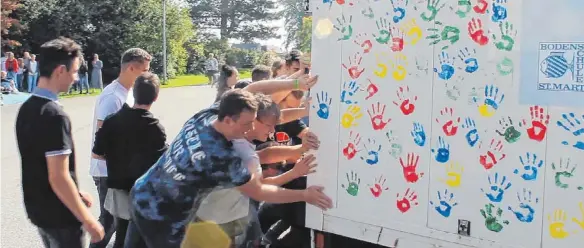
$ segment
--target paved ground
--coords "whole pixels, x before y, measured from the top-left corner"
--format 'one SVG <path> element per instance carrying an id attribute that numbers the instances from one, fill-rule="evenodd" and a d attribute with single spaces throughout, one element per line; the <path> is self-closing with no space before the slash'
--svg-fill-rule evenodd
<path id="1" fill-rule="evenodd" d="M 15 104 L 1 107 L 1 145 L 0 149 L 1 155 L 1 193 L 0 197 L 1 205 L 1 240 L 0 247 L 25 248 L 42 247 L 35 228 L 27 219 L 22 201 L 20 159 L 15 139 L 14 126 L 16 116 L 19 106 Z M 154 105 L 152 111 L 160 120 L 165 127 L 168 137 L 168 142 L 172 141 L 186 120 L 197 111 L 210 105 L 215 95 L 215 90 L 205 86 L 196 86 L 194 87 L 186 87 L 162 89 L 159 99 Z M 95 97 L 79 97 L 61 100 L 66 112 L 70 115 L 72 121 L 78 169 L 78 175 L 81 189 L 91 193 L 97 206 L 97 193 L 92 180 L 88 173 L 89 169 L 90 147 L 91 140 L 92 122 Z M 92 211 L 98 217 L 99 209 L 93 206 Z"/>

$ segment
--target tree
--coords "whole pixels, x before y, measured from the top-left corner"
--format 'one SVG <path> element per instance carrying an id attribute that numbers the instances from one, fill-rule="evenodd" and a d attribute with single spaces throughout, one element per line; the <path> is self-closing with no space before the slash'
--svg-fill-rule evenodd
<path id="1" fill-rule="evenodd" d="M 215 29 L 220 31 L 220 38 L 226 40 L 232 38 L 237 39 L 241 39 L 245 42 L 253 41 L 253 39 L 264 39 L 276 37 L 276 27 L 271 27 L 266 23 L 279 19 L 275 13 L 276 5 L 274 0 L 186 0 L 190 5 L 192 21 L 198 29 L 209 31 Z"/>
<path id="2" fill-rule="evenodd" d="M 21 44 L 14 40 L 8 39 L 4 37 L 9 34 L 9 30 L 13 25 L 18 24 L 17 20 L 13 18 L 11 14 L 20 7 L 19 0 L 1 0 L 1 19 L 0 21 L 1 29 L 0 31 L 2 36 L 1 43 L 2 46 L 18 46 Z"/>
<path id="3" fill-rule="evenodd" d="M 281 3 L 283 7 L 279 14 L 279 15 L 283 17 L 285 22 L 284 26 L 287 33 L 284 45 L 287 50 L 297 39 L 297 35 L 302 25 L 302 18 L 304 15 L 304 6 L 303 1 L 297 0 L 285 0 Z"/>
<path id="4" fill-rule="evenodd" d="M 302 24 L 301 28 L 297 31 L 296 40 L 297 48 L 302 51 L 305 52 L 310 52 L 311 50 L 312 34 L 312 17 L 304 17 L 302 20 Z"/>

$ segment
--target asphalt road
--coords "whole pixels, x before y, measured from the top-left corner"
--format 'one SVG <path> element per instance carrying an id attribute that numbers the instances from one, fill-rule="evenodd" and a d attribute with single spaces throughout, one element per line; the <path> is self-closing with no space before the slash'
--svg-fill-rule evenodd
<path id="1" fill-rule="evenodd" d="M 19 105 L 1 106 L 1 145 L 0 149 L 1 155 L 1 179 L 0 184 L 1 190 L 0 201 L 1 223 L 1 240 L 0 247 L 13 248 L 31 248 L 42 247 L 41 241 L 36 229 L 27 219 L 22 199 L 20 157 L 16 143 L 14 128 L 15 121 Z M 186 120 L 197 111 L 210 105 L 214 99 L 215 89 L 205 86 L 197 86 L 193 87 L 186 87 L 162 89 L 158 101 L 154 103 L 152 111 L 160 120 L 166 129 L 168 142 L 172 141 Z M 89 175 L 90 146 L 95 97 L 78 97 L 60 100 L 71 119 L 76 150 L 77 173 L 81 190 L 92 193 L 95 203 L 91 210 L 95 216 L 99 215 L 97 192 L 92 179 Z"/>

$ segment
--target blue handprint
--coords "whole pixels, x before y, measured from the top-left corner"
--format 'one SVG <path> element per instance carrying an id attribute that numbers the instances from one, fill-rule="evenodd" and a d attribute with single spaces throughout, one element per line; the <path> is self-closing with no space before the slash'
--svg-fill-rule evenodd
<path id="1" fill-rule="evenodd" d="M 459 51 L 459 57 L 461 61 L 465 63 L 466 67 L 464 69 L 467 73 L 471 73 L 475 72 L 479 69 L 479 65 L 477 59 L 474 57 L 470 57 L 477 53 L 475 49 L 474 48 L 471 52 L 468 48 L 464 48 Z"/>
<path id="2" fill-rule="evenodd" d="M 505 94 L 501 93 L 499 96 L 499 88 L 493 85 L 487 85 L 485 88 L 485 94 L 484 92 L 485 98 L 483 103 L 479 103 L 479 96 L 473 96 L 473 101 L 478 105 L 478 109 L 481 116 L 488 117 L 493 116 L 505 98 Z"/>
<path id="3" fill-rule="evenodd" d="M 564 113 L 562 116 L 563 120 L 557 121 L 557 125 L 561 127 L 575 136 L 578 137 L 584 133 L 584 121 L 581 120 L 584 119 L 584 114 L 581 118 L 577 118 L 574 113 L 567 113 L 569 114 Z M 580 137 L 580 140 L 576 141 L 576 143 L 572 145 L 575 148 L 582 150 L 584 150 L 584 141 L 583 137 Z M 563 141 L 562 144 L 569 145 L 569 141 Z"/>
<path id="4" fill-rule="evenodd" d="M 390 0 L 391 3 L 393 7 L 393 11 L 395 14 L 392 19 L 393 19 L 393 22 L 397 24 L 398 23 L 402 20 L 403 20 L 406 14 L 406 9 L 404 8 L 405 6 L 406 4 L 407 6 L 408 0 L 406 0 L 405 5 L 404 4 L 403 2 L 404 0 Z M 396 1 L 397 3 L 397 4 L 395 3 Z"/>
<path id="5" fill-rule="evenodd" d="M 507 17 L 507 10 L 506 6 L 507 0 L 493 0 L 492 7 L 493 14 L 492 17 L 492 21 L 496 23 L 497 23 L 506 19 Z"/>
<path id="6" fill-rule="evenodd" d="M 343 89 L 341 93 L 341 101 L 342 103 L 351 104 L 357 104 L 358 102 L 351 99 L 356 93 L 359 89 L 360 88 L 356 81 L 351 81 L 349 82 L 344 82 L 343 87 Z"/>
<path id="7" fill-rule="evenodd" d="M 519 203 L 519 207 L 514 209 L 510 206 L 509 205 L 508 210 L 512 211 L 515 215 L 518 220 L 522 222 L 531 223 L 534 219 L 534 215 L 535 211 L 531 204 L 533 204 L 532 193 L 531 191 L 524 188 L 523 191 L 523 197 L 520 196 L 519 191 L 517 194 L 517 198 Z M 535 204 L 537 204 L 539 200 L 536 196 L 535 200 Z"/>
<path id="8" fill-rule="evenodd" d="M 444 51 L 443 50 L 439 56 L 440 70 L 440 72 L 437 67 L 433 69 L 438 75 L 439 78 L 445 80 L 449 80 L 454 74 L 455 70 L 453 64 L 454 66 L 454 59 L 449 58 L 449 54 Z"/>
<path id="9" fill-rule="evenodd" d="M 537 155 L 535 154 L 526 153 L 525 159 L 523 156 L 519 156 L 520 160 L 520 161 L 523 166 L 523 172 L 521 175 L 522 178 L 527 181 L 532 181 L 537 179 L 538 173 L 538 169 L 542 167 L 545 161 L 541 160 L 542 159 L 537 160 Z M 515 169 L 513 174 L 518 174 L 520 173 L 520 169 Z"/>
<path id="10" fill-rule="evenodd" d="M 322 119 L 328 119 L 330 112 L 330 106 L 332 103 L 332 97 L 330 98 L 329 99 L 328 92 L 321 91 L 320 94 L 317 94 L 317 99 L 319 110 L 318 108 L 317 115 Z M 313 108 L 315 107 L 314 105 Z"/>
<path id="11" fill-rule="evenodd" d="M 367 157 L 360 156 L 363 161 L 364 159 L 366 163 L 370 165 L 374 165 L 378 163 L 379 161 L 379 153 L 381 150 L 381 145 L 379 145 L 377 146 L 377 150 L 371 150 L 364 144 L 365 149 L 367 152 Z M 376 145 L 376 141 L 372 139 L 368 139 L 368 143 L 372 146 L 375 147 Z"/>
<path id="12" fill-rule="evenodd" d="M 504 192 L 512 186 L 511 182 L 507 182 L 507 180 L 506 176 L 503 176 L 501 181 L 499 183 L 499 174 L 495 172 L 494 179 L 490 176 L 489 175 L 488 179 L 490 186 L 488 193 L 487 191 L 486 193 L 484 189 L 480 189 L 487 197 L 490 201 L 495 202 L 501 202 L 503 198 L 504 194 Z"/>
<path id="13" fill-rule="evenodd" d="M 435 209 L 438 213 L 444 217 L 448 217 L 451 215 L 451 211 L 454 206 L 458 205 L 458 204 L 454 199 L 454 194 L 445 189 L 443 196 L 440 191 L 437 192 L 438 196 L 438 200 L 439 202 L 440 203 L 436 204 L 432 201 L 430 201 L 430 203 Z"/>
<path id="14" fill-rule="evenodd" d="M 411 130 L 411 135 L 414 139 L 414 142 L 419 146 L 423 147 L 425 144 L 426 139 L 426 135 L 423 127 L 422 124 L 418 123 L 419 122 L 414 122 L 413 127 L 414 125 L 412 132 Z"/>
<path id="15" fill-rule="evenodd" d="M 465 136 L 466 140 L 470 147 L 474 147 L 478 141 L 479 139 L 479 135 L 476 126 L 475 122 L 472 118 L 468 117 L 467 117 L 461 128 L 468 129 L 468 131 Z"/>
<path id="16" fill-rule="evenodd" d="M 440 163 L 445 163 L 449 161 L 450 153 L 449 148 L 450 150 L 450 145 L 447 143 L 443 137 L 439 136 L 438 139 L 438 148 L 436 149 L 431 149 L 432 153 L 436 153 L 435 158 L 436 161 Z"/>

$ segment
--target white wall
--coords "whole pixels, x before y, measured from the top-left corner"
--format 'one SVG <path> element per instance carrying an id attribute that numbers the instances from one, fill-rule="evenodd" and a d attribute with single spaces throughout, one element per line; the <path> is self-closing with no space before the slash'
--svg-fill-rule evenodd
<path id="1" fill-rule="evenodd" d="M 335 202 L 335 208 L 324 213 L 309 206 L 307 210 L 307 225 L 314 228 L 388 246 L 398 243 L 398 247 L 430 247 L 434 244 L 444 247 L 581 247 L 584 237 L 584 168 L 571 169 L 577 164 L 584 164 L 584 151 L 572 145 L 584 140 L 584 122 L 584 109 L 520 104 L 519 99 L 523 89 L 520 66 L 534 61 L 521 61 L 522 34 L 524 29 L 538 29 L 540 20 L 522 21 L 522 3 L 515 1 L 508 3 L 502 0 L 465 2 L 456 0 L 429 1 L 399 0 L 387 1 L 346 0 L 329 3 L 313 2 L 313 71 L 320 76 L 319 84 L 311 91 L 314 107 L 311 113 L 311 129 L 319 135 L 323 144 L 317 154 L 319 166 L 316 174 L 309 177 L 309 183 L 323 185 Z M 459 219 L 471 221 L 470 237 L 457 235 Z M 485 37 L 470 38 L 480 20 Z M 439 10 L 433 20 L 424 20 L 432 16 L 428 6 L 436 3 Z M 563 119 L 570 113 L 575 113 L 574 128 Z M 380 29 L 389 31 L 392 35 L 385 45 Z M 393 40 L 403 35 L 404 47 L 393 46 Z M 582 92 L 566 94 L 581 103 Z M 543 121 L 545 129 L 533 128 L 533 121 Z M 356 151 L 353 157 L 348 147 L 349 142 L 354 142 Z M 494 9 L 493 2 L 508 11 L 504 19 L 500 8 Z M 502 40 L 501 28 L 512 40 Z M 325 119 L 321 108 L 326 105 L 329 115 Z M 570 132 L 558 125 L 558 121 L 565 122 Z M 533 132 L 546 135 L 540 141 Z M 400 8 L 404 8 L 404 18 L 399 18 Z M 445 36 L 441 35 L 443 30 L 452 30 Z"/>

